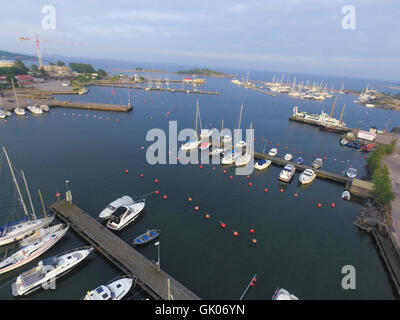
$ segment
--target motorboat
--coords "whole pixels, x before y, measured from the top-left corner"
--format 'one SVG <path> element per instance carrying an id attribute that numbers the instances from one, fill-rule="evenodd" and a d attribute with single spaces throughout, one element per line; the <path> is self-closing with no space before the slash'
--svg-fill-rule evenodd
<path id="1" fill-rule="evenodd" d="M 212 130 L 208 129 L 201 129 L 200 138 L 203 140 L 209 139 L 209 138 L 212 134 Z"/>
<path id="2" fill-rule="evenodd" d="M 316 177 L 316 173 L 311 169 L 306 169 L 300 174 L 299 179 L 302 184 L 308 184 L 314 181 Z"/>
<path id="3" fill-rule="evenodd" d="M 313 161 L 312 166 L 314 169 L 318 169 L 322 167 L 323 163 L 323 160 L 321 158 L 317 158 Z"/>
<path id="4" fill-rule="evenodd" d="M 340 142 L 341 145 L 344 146 L 342 145 L 346 145 L 350 142 L 349 141 L 345 139 L 341 139 Z"/>
<path id="5" fill-rule="evenodd" d="M 5 119 L 7 116 L 5 112 L 6 111 L 0 110 L 0 119 Z"/>
<path id="6" fill-rule="evenodd" d="M 251 154 L 246 154 L 239 156 L 235 161 L 235 165 L 238 167 L 246 165 L 250 162 L 252 157 L 251 158 Z"/>
<path id="7" fill-rule="evenodd" d="M 137 219 L 145 206 L 145 200 L 143 200 L 136 202 L 132 205 L 126 206 L 122 206 L 116 209 L 112 215 L 111 215 L 110 219 L 107 223 L 107 227 L 113 230 L 120 230 L 125 227 L 130 223 Z"/>
<path id="8" fill-rule="evenodd" d="M 86 94 L 88 91 L 88 89 L 84 87 L 82 88 L 78 91 L 78 94 Z"/>
<path id="9" fill-rule="evenodd" d="M 356 177 L 358 172 L 357 173 L 357 169 L 353 168 L 348 168 L 346 171 L 346 175 L 350 178 L 354 178 Z"/>
<path id="10" fill-rule="evenodd" d="M 350 200 L 351 196 L 351 195 L 349 191 L 345 190 L 342 194 L 342 199 L 346 200 Z"/>
<path id="11" fill-rule="evenodd" d="M 271 160 L 259 159 L 261 160 L 259 160 L 255 163 L 254 168 L 258 170 L 262 170 L 268 168 L 270 165 L 271 164 Z"/>
<path id="12" fill-rule="evenodd" d="M 221 160 L 221 163 L 224 164 L 231 164 L 235 162 L 237 158 L 241 156 L 241 154 L 235 149 L 228 153 L 224 154 L 224 155 Z"/>
<path id="13" fill-rule="evenodd" d="M 200 150 L 204 150 L 209 149 L 210 145 L 211 146 L 210 142 L 206 141 L 202 141 L 200 144 L 199 148 Z"/>
<path id="14" fill-rule="evenodd" d="M 201 142 L 202 141 L 200 141 L 196 139 L 193 139 L 181 145 L 181 150 L 185 151 L 192 150 L 197 148 Z"/>
<path id="15" fill-rule="evenodd" d="M 14 110 L 14 112 L 15 114 L 20 116 L 24 116 L 25 114 L 26 113 L 24 108 L 22 108 L 16 107 Z"/>
<path id="16" fill-rule="evenodd" d="M 121 197 L 112 202 L 100 213 L 99 218 L 104 219 L 109 219 L 113 213 L 117 210 L 117 208 L 124 206 L 129 206 L 133 204 L 134 204 L 134 200 L 130 197 L 126 195 L 125 195 Z"/>
<path id="17" fill-rule="evenodd" d="M 276 290 L 272 298 L 272 300 L 299 300 L 296 296 L 290 293 L 286 290 L 282 288 Z"/>
<path id="18" fill-rule="evenodd" d="M 90 247 L 77 248 L 54 257 L 44 259 L 39 262 L 37 266 L 24 272 L 18 276 L 16 280 L 12 285 L 12 294 L 15 296 L 19 296 L 26 295 L 42 287 L 54 285 L 54 281 L 68 272 L 87 257 L 94 248 L 90 246 Z"/>
<path id="19" fill-rule="evenodd" d="M 278 152 L 277 148 L 274 148 L 270 149 L 270 150 L 268 154 L 270 156 L 276 156 Z"/>
<path id="20" fill-rule="evenodd" d="M 286 154 L 285 154 L 284 158 L 287 162 L 288 161 L 292 160 L 293 157 L 292 154 L 288 153 Z"/>
<path id="21" fill-rule="evenodd" d="M 33 243 L 23 247 L 19 250 L 10 256 L 6 258 L 0 262 L 0 274 L 5 273 L 20 267 L 33 260 L 37 258 L 48 250 L 54 245 L 65 235 L 68 230 L 69 226 L 67 225 L 62 228 L 62 229 L 52 233 L 48 234 L 41 239 L 38 240 Z"/>
<path id="22" fill-rule="evenodd" d="M 159 236 L 160 234 L 160 230 L 152 229 L 154 230 L 148 230 L 144 233 L 136 237 L 133 242 L 135 246 L 136 245 L 140 245 L 145 244 L 153 240 Z"/>
<path id="23" fill-rule="evenodd" d="M 6 116 L 10 117 L 12 114 L 9 110 L 5 110 L 4 113 L 5 111 Z"/>
<path id="24" fill-rule="evenodd" d="M 302 157 L 298 157 L 295 161 L 295 163 L 299 164 L 303 164 L 304 163 L 304 159 Z"/>
<path id="25" fill-rule="evenodd" d="M 48 105 L 43 105 L 45 104 L 41 105 L 40 104 L 40 109 L 41 107 L 42 111 L 46 112 L 50 112 L 48 111 L 50 110 Z"/>
<path id="26" fill-rule="evenodd" d="M 286 182 L 290 182 L 296 170 L 294 166 L 291 164 L 286 164 L 282 170 L 281 171 L 279 176 L 279 180 Z"/>
<path id="27" fill-rule="evenodd" d="M 86 295 L 83 300 L 120 300 L 128 293 L 131 288 L 133 283 L 133 279 L 129 277 L 123 276 L 105 285 L 102 285 L 91 291 L 88 291 Z"/>
<path id="28" fill-rule="evenodd" d="M 222 148 L 215 148 L 217 149 L 212 149 L 212 151 L 210 153 L 211 156 L 216 156 L 221 155 L 224 151 L 224 149 Z"/>
<path id="29" fill-rule="evenodd" d="M 34 114 L 42 114 L 43 112 L 43 110 L 39 107 L 35 105 L 33 106 L 27 106 L 27 109 Z"/>

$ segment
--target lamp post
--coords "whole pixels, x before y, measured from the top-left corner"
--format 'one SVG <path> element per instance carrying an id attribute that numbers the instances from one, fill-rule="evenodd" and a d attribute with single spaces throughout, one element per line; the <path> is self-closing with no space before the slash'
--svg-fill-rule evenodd
<path id="1" fill-rule="evenodd" d="M 160 272 L 160 243 L 159 241 L 155 243 L 155 246 L 159 247 L 158 248 L 158 259 L 156 265 L 157 263 L 158 268 L 158 272 Z"/>

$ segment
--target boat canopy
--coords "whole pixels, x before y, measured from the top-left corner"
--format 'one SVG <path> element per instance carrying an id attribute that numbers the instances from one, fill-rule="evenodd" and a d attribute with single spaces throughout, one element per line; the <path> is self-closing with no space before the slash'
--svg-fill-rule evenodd
<path id="1" fill-rule="evenodd" d="M 51 258 L 47 258 L 42 260 L 42 264 L 48 266 L 55 266 L 53 267 L 57 266 L 58 261 L 57 257 L 49 257 Z"/>
<path id="2" fill-rule="evenodd" d="M 265 159 L 261 159 L 257 161 L 257 164 L 262 165 L 266 163 L 266 160 Z"/>

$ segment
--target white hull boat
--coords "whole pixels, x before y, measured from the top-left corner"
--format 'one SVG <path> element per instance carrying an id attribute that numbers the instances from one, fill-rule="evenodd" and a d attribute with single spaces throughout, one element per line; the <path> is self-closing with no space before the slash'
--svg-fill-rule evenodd
<path id="1" fill-rule="evenodd" d="M 83 300 L 120 300 L 128 293 L 132 286 L 133 282 L 132 278 L 126 277 L 122 277 L 113 281 L 106 285 L 102 285 L 91 291 L 88 291 Z"/>
<path id="2" fill-rule="evenodd" d="M 241 149 L 245 147 L 246 147 L 246 142 L 244 141 L 238 141 L 236 144 L 236 148 Z"/>
<path id="3" fill-rule="evenodd" d="M 276 156 L 278 152 L 279 151 L 275 148 L 273 148 L 269 151 L 268 155 L 271 156 Z"/>
<path id="4" fill-rule="evenodd" d="M 288 154 L 285 154 L 284 158 L 287 162 L 288 161 L 292 160 L 293 157 L 292 154 L 286 153 Z"/>
<path id="5" fill-rule="evenodd" d="M 0 262 L 0 274 L 5 273 L 20 267 L 33 260 L 37 258 L 48 250 L 54 245 L 65 235 L 68 230 L 69 226 L 65 226 L 64 228 L 55 232 L 48 234 L 41 239 L 37 241 L 22 248 L 7 258 Z"/>
<path id="6" fill-rule="evenodd" d="M 290 164 L 286 164 L 280 173 L 279 178 L 279 180 L 286 182 L 290 182 L 296 170 L 294 166 Z"/>
<path id="7" fill-rule="evenodd" d="M 49 106 L 47 105 L 40 105 L 41 110 L 45 112 L 49 112 Z"/>
<path id="8" fill-rule="evenodd" d="M 130 197 L 126 195 L 125 195 L 121 197 L 112 202 L 100 213 L 99 218 L 104 219 L 109 219 L 111 216 L 117 209 L 118 208 L 122 206 L 129 206 L 134 204 L 134 200 Z"/>
<path id="9" fill-rule="evenodd" d="M 201 140 L 208 140 L 211 135 L 212 135 L 212 130 L 208 129 L 201 129 L 201 131 L 200 136 Z"/>
<path id="10" fill-rule="evenodd" d="M 323 160 L 320 158 L 318 158 L 313 161 L 312 166 L 314 169 L 318 169 L 322 167 L 323 163 Z"/>
<path id="11" fill-rule="evenodd" d="M 10 117 L 12 114 L 10 111 L 6 110 L 5 109 L 6 116 Z"/>
<path id="12" fill-rule="evenodd" d="M 251 160 L 251 154 L 246 154 L 244 155 L 243 155 L 239 157 L 235 160 L 235 165 L 238 167 L 247 165 Z"/>
<path id="13" fill-rule="evenodd" d="M 268 168 L 270 166 L 271 162 L 271 160 L 267 160 L 261 159 L 259 160 L 255 163 L 254 168 L 258 170 L 262 170 Z"/>
<path id="14" fill-rule="evenodd" d="M 350 192 L 346 190 L 346 192 L 345 190 L 342 194 L 342 199 L 346 200 L 350 200 L 351 196 Z"/>
<path id="15" fill-rule="evenodd" d="M 182 143 L 181 150 L 186 151 L 190 150 L 197 149 L 200 143 L 200 141 L 196 140 L 192 140 L 187 142 L 183 144 Z"/>
<path id="16" fill-rule="evenodd" d="M 14 111 L 15 114 L 20 116 L 24 116 L 26 112 L 25 113 L 25 109 L 21 108 L 15 108 Z"/>
<path id="17" fill-rule="evenodd" d="M 48 227 L 41 228 L 37 230 L 31 235 L 20 241 L 19 240 L 19 245 L 22 247 L 27 246 L 38 240 L 43 238 L 47 235 L 55 232 L 58 231 L 63 228 L 63 223 L 62 225 L 61 223 L 56 225 Z"/>
<path id="18" fill-rule="evenodd" d="M 0 110 L 0 119 L 5 119 L 7 115 L 6 114 L 3 110 Z"/>
<path id="19" fill-rule="evenodd" d="M 130 223 L 137 219 L 145 206 L 145 201 L 141 200 L 140 202 L 136 202 L 132 205 L 119 207 L 111 216 L 107 224 L 107 227 L 113 230 L 120 230 L 125 227 Z"/>
<path id="20" fill-rule="evenodd" d="M 210 153 L 211 156 L 217 156 L 221 155 L 224 151 L 224 149 L 220 148 L 215 148 L 217 149 L 213 149 Z"/>
<path id="21" fill-rule="evenodd" d="M 303 184 L 308 184 L 314 181 L 316 177 L 316 173 L 311 169 L 307 169 L 301 173 L 299 177 L 300 182 Z"/>
<path id="22" fill-rule="evenodd" d="M 350 178 L 355 178 L 357 175 L 357 169 L 353 168 L 348 168 L 346 171 L 346 175 Z"/>
<path id="23" fill-rule="evenodd" d="M 20 274 L 12 285 L 12 294 L 15 296 L 20 296 L 29 294 L 45 285 L 51 286 L 54 281 L 69 271 L 87 257 L 94 248 L 92 247 L 85 247 L 83 248 L 78 248 L 60 255 L 42 260 L 38 264 L 37 266 Z"/>
<path id="24" fill-rule="evenodd" d="M 31 113 L 36 114 L 42 114 L 43 112 L 43 111 L 40 107 L 36 106 L 27 106 L 27 108 Z"/>
<path id="25" fill-rule="evenodd" d="M 221 162 L 223 164 L 231 164 L 235 162 L 238 157 L 240 157 L 240 153 L 235 150 L 232 151 L 222 157 Z"/>
<path id="26" fill-rule="evenodd" d="M 291 294 L 286 290 L 282 288 L 280 289 L 275 291 L 274 296 L 273 294 L 272 300 L 299 300 L 295 295 Z"/>
<path id="27" fill-rule="evenodd" d="M 199 149 L 201 150 L 205 150 L 209 149 L 210 145 L 211 146 L 210 142 L 206 141 L 202 141 L 200 144 Z"/>

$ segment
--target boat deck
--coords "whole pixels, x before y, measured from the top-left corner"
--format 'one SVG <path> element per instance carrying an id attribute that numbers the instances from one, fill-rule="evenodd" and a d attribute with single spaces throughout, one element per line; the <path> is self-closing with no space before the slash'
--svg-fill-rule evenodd
<path id="1" fill-rule="evenodd" d="M 125 273 L 133 277 L 137 284 L 155 299 L 167 299 L 167 280 L 170 279 L 170 291 L 174 300 L 199 300 L 201 299 L 169 275 L 162 270 L 158 271 L 157 266 L 152 262 L 146 258 L 118 236 L 75 205 L 71 204 L 64 200 L 60 200 L 50 206 L 51 210 L 73 228 L 78 234 L 92 245 L 109 260 L 113 263 Z"/>

